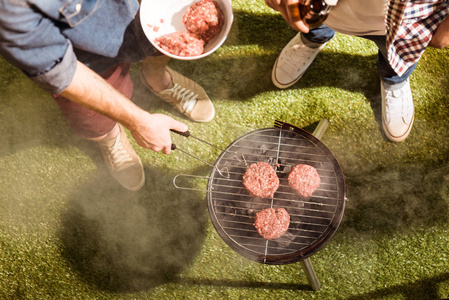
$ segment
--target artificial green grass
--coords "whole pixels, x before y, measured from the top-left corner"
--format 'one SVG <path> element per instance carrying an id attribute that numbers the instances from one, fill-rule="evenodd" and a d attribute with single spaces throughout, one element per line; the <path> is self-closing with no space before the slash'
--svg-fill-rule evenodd
<path id="1" fill-rule="evenodd" d="M 149 111 L 165 113 L 188 124 L 192 134 L 223 148 L 240 136 L 252 130 L 272 126 L 276 118 L 311 131 L 320 119 L 328 117 L 330 124 L 322 139 L 339 160 L 345 175 L 348 202 L 342 222 L 334 237 L 311 260 L 322 286 L 321 291 L 312 291 L 299 263 L 276 266 L 254 263 L 234 252 L 220 238 L 209 220 L 204 191 L 176 189 L 171 181 L 178 173 L 208 177 L 210 167 L 176 150 L 169 155 L 147 151 L 134 145 L 144 164 L 147 181 L 142 190 L 135 193 L 123 190 L 109 176 L 94 145 L 74 137 L 52 98 L 36 87 L 22 74 L 4 61 L 0 60 L 0 186 L 0 299 L 398 299 L 449 299 L 449 231 L 449 161 L 448 80 L 449 50 L 428 49 L 411 78 L 416 111 L 414 128 L 406 141 L 398 144 L 387 141 L 381 132 L 379 84 L 376 67 L 376 48 L 371 42 L 338 34 L 319 55 L 302 79 L 290 89 L 278 90 L 271 83 L 271 68 L 279 51 L 294 35 L 281 18 L 259 1 L 234 1 L 235 21 L 227 42 L 212 55 L 197 61 L 172 61 L 171 66 L 201 84 L 211 97 L 217 112 L 215 119 L 206 125 L 190 122 L 162 101 L 151 95 L 138 80 L 137 65 L 133 65 L 132 75 L 135 82 L 134 101 Z M 220 151 L 191 139 L 174 135 L 173 140 L 179 148 L 213 164 Z M 204 189 L 206 178 L 176 180 L 182 187 Z"/>

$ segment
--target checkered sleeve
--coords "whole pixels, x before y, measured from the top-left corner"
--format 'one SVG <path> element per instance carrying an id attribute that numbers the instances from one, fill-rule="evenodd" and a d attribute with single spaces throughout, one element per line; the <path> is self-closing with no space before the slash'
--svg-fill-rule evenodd
<path id="1" fill-rule="evenodd" d="M 390 64 L 398 75 L 402 75 L 410 67 L 420 59 L 431 39 L 436 29 L 448 14 L 449 10 L 449 0 L 389 0 L 385 20 L 387 31 L 387 41 L 388 57 Z"/>

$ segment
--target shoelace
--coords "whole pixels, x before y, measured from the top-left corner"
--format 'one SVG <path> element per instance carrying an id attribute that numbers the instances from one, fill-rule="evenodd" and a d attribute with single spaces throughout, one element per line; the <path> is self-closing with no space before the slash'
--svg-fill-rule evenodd
<path id="1" fill-rule="evenodd" d="M 179 101 L 181 102 L 183 111 L 187 113 L 190 113 L 196 103 L 198 96 L 198 94 L 196 94 L 188 89 L 181 86 L 176 83 L 174 85 L 171 89 L 164 91 L 165 93 L 169 93 Z"/>
<path id="2" fill-rule="evenodd" d="M 110 147 L 110 151 L 112 163 L 117 170 L 118 171 L 126 167 L 134 165 L 134 163 L 131 157 L 127 152 L 123 146 L 120 140 L 120 137 L 121 133 L 119 133 L 117 137 L 116 141 L 113 146 Z"/>
<path id="3" fill-rule="evenodd" d="M 407 102 L 402 99 L 404 93 L 402 91 L 398 90 L 399 91 L 386 91 L 385 108 L 386 116 L 388 120 L 400 118 L 405 118 L 406 120 L 410 112 L 410 108 Z"/>
<path id="4" fill-rule="evenodd" d="M 279 67 L 284 70 L 288 74 L 297 72 L 300 67 L 301 67 L 310 60 L 311 56 L 312 56 L 316 53 L 317 49 L 308 47 L 304 45 L 293 44 L 288 50 L 289 54 L 283 55 L 283 60 Z M 302 65 L 297 64 L 302 61 Z"/>

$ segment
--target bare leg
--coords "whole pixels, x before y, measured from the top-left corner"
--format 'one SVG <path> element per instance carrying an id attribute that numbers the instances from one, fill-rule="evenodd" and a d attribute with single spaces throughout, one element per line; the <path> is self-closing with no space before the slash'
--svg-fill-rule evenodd
<path id="1" fill-rule="evenodd" d="M 163 90 L 167 88 L 170 84 L 171 78 L 170 74 L 166 70 L 167 64 L 170 59 L 169 57 L 164 55 L 158 56 L 150 56 L 146 58 L 142 61 L 142 72 L 147 82 L 151 87 L 154 91 L 158 92 Z"/>
<path id="2" fill-rule="evenodd" d="M 89 140 L 93 141 L 97 141 L 108 140 L 117 137 L 117 136 L 119 133 L 119 128 L 118 124 L 116 124 L 111 131 L 106 134 L 99 137 L 93 138 L 88 138 Z"/>

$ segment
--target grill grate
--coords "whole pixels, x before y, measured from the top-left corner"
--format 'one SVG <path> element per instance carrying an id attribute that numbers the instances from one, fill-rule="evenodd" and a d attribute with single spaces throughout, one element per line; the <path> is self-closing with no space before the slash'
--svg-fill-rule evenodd
<path id="1" fill-rule="evenodd" d="M 216 162 L 208 183 L 208 193 L 209 208 L 212 221 L 219 234 L 229 246 L 247 258 L 260 262 L 273 264 L 288 263 L 304 259 L 319 250 L 325 241 L 331 237 L 338 226 L 342 216 L 344 204 L 344 184 L 342 172 L 334 156 L 320 141 L 306 131 L 300 130 L 288 130 L 275 127 L 257 130 L 249 133 L 236 140 L 224 151 Z M 272 198 L 263 199 L 252 197 L 243 185 L 242 177 L 249 165 L 262 161 L 266 162 L 273 166 L 280 180 L 280 186 Z M 267 240 L 261 237 L 253 225 L 255 216 L 258 211 L 271 207 L 276 208 L 283 207 L 289 212 L 291 220 L 288 231 L 278 239 L 272 240 Z M 311 197 L 303 198 L 292 190 L 288 184 L 287 177 L 292 167 L 298 164 L 308 164 L 316 168 L 320 176 L 321 184 Z M 226 177 L 219 174 L 217 170 L 226 171 Z"/>

